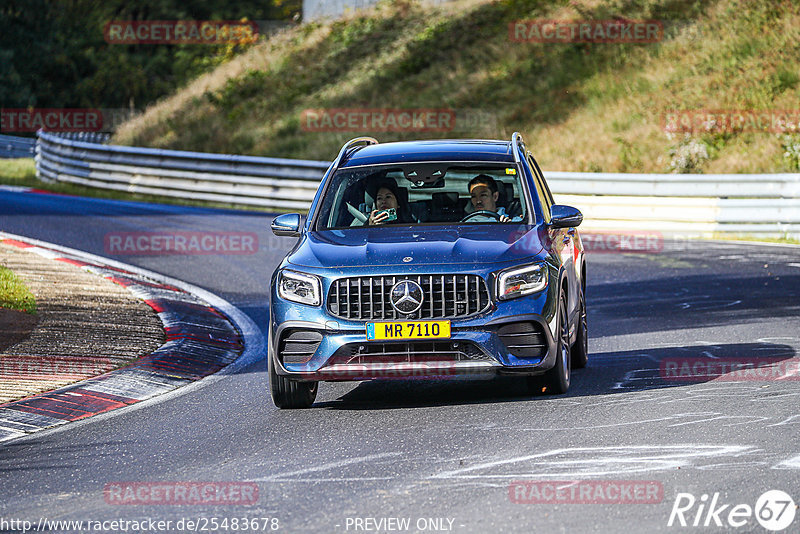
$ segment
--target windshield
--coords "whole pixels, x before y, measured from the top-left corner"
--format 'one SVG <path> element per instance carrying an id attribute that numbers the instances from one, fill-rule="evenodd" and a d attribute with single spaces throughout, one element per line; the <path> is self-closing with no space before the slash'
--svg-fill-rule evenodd
<path id="1" fill-rule="evenodd" d="M 341 169 L 335 173 L 327 187 L 321 203 L 316 225 L 316 230 L 340 229 L 366 226 L 396 224 L 410 225 L 433 224 L 493 224 L 516 223 L 527 220 L 528 209 L 516 166 L 505 164 L 422 163 L 416 164 L 361 167 L 350 169 Z"/>

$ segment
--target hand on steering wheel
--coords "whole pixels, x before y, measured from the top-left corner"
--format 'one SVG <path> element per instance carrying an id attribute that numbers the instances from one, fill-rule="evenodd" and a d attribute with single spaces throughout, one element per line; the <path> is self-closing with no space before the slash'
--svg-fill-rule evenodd
<path id="1" fill-rule="evenodd" d="M 492 217 L 499 221 L 501 220 L 501 215 L 493 211 L 487 210 L 479 210 L 466 215 L 462 218 L 460 222 L 467 222 L 470 218 L 478 216 L 485 216 Z"/>

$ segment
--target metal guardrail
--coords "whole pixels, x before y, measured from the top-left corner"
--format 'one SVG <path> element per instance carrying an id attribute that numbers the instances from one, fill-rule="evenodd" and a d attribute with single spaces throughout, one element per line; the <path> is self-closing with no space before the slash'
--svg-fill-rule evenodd
<path id="1" fill-rule="evenodd" d="M 560 172 L 546 172 L 547 180 L 558 202 L 576 206 L 584 212 L 584 228 L 596 231 L 621 231 L 644 230 L 705 236 L 721 233 L 800 237 L 800 174 L 733 175 L 629 174 Z M 57 135 L 40 132 L 36 159 L 37 173 L 42 180 L 70 182 L 87 186 L 141 193 L 291 210 L 307 210 L 329 162 L 203 153 L 105 145 L 67 139 Z"/>
<path id="2" fill-rule="evenodd" d="M 0 158 L 4 159 L 19 158 L 29 158 L 34 157 L 35 151 L 36 139 L 14 136 L 0 135 Z"/>
<path id="3" fill-rule="evenodd" d="M 656 196 L 665 197 L 737 197 L 760 198 L 800 198 L 800 174 L 659 174 L 548 172 L 546 177 L 549 185 L 561 193 L 569 194 L 588 195 Z"/>
<path id="4" fill-rule="evenodd" d="M 79 141 L 67 140 L 52 134 L 40 132 L 36 163 L 38 176 L 45 181 L 59 181 L 130 192 L 264 207 L 303 210 L 308 208 L 324 173 L 330 164 L 326 162 L 216 154 L 95 144 Z"/>
<path id="5" fill-rule="evenodd" d="M 4 159 L 21 158 L 33 158 L 36 154 L 36 149 L 37 139 L 17 136 L 4 135 L 0 134 L 0 158 Z M 57 134 L 59 138 L 99 144 L 106 143 L 112 134 L 101 132 L 70 132 Z"/>
<path id="6" fill-rule="evenodd" d="M 755 236 L 800 238 L 800 174 L 629 174 L 549 172 L 545 175 L 553 192 L 558 194 L 558 201 L 579 207 L 584 214 L 587 226 L 595 230 L 615 230 L 630 228 L 676 234 L 710 237 L 716 234 L 750 234 Z"/>
<path id="7" fill-rule="evenodd" d="M 106 132 L 63 132 L 56 135 L 63 139 L 86 142 L 88 143 L 105 144 L 111 138 L 111 134 Z"/>

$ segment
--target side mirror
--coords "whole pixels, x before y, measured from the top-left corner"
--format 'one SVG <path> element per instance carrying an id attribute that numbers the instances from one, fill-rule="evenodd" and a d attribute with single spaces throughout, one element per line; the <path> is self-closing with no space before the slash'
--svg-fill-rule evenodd
<path id="1" fill-rule="evenodd" d="M 300 214 L 294 213 L 278 215 L 271 223 L 271 230 L 276 236 L 297 237 L 301 235 L 300 231 L 301 225 L 301 218 Z"/>
<path id="2" fill-rule="evenodd" d="M 565 205 L 553 205 L 551 208 L 551 225 L 556 228 L 566 228 L 579 226 L 583 220 L 583 214 L 576 208 Z"/>

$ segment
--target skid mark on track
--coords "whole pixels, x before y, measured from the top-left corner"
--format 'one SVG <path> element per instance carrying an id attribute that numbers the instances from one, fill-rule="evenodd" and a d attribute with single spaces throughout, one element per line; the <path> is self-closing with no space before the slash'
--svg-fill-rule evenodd
<path id="1" fill-rule="evenodd" d="M 800 415 L 793 415 L 780 422 L 766 426 L 772 427 L 777 426 L 784 426 L 794 424 L 800 424 Z"/>
<path id="2" fill-rule="evenodd" d="M 630 426 L 640 426 L 648 424 L 673 423 L 665 426 L 674 427 L 702 423 L 718 420 L 728 420 L 745 419 L 747 420 L 723 426 L 732 426 L 767 421 L 769 417 L 733 415 L 727 415 L 717 412 L 690 412 L 688 413 L 680 413 L 657 418 L 623 421 L 605 424 L 587 425 L 577 425 L 565 427 L 525 427 L 521 426 L 507 427 L 490 426 L 486 427 L 477 427 L 473 430 L 479 431 L 481 430 L 488 431 L 509 430 L 531 432 L 564 431 L 589 430 L 597 430 Z"/>
<path id="3" fill-rule="evenodd" d="M 582 405 L 586 407 L 598 407 L 621 406 L 627 406 L 645 403 L 650 404 L 663 397 L 663 395 L 657 395 L 642 391 L 637 393 L 636 396 L 606 396 L 602 397 L 602 400 L 597 401 L 583 402 Z"/>
<path id="4" fill-rule="evenodd" d="M 627 367 L 610 387 L 611 391 L 628 390 L 646 390 L 663 387 L 690 386 L 703 382 L 756 380 L 756 375 L 750 378 L 735 371 L 746 366 L 762 369 L 768 367 L 781 374 L 780 378 L 771 378 L 773 382 L 796 380 L 800 373 L 800 366 L 781 363 L 785 370 L 775 363 L 780 359 L 790 360 L 796 357 L 799 345 L 797 338 L 789 337 L 760 338 L 755 343 L 728 345 L 707 341 L 694 341 L 692 346 L 667 346 L 653 347 L 644 351 L 615 354 L 613 350 L 594 358 L 606 366 Z M 716 370 L 712 374 L 703 375 L 706 363 Z M 720 372 L 726 367 L 716 362 L 731 362 L 727 372 Z"/>
<path id="5" fill-rule="evenodd" d="M 663 379 L 660 377 L 658 368 L 640 368 L 626 371 L 621 380 L 615 383 L 611 388 L 612 390 L 629 389 L 635 389 L 637 390 L 663 386 Z"/>
<path id="6" fill-rule="evenodd" d="M 735 420 L 739 419 L 744 420 L 733 424 L 722 425 L 727 427 L 762 422 L 770 420 L 770 417 L 757 416 L 735 415 L 715 414 L 713 416 L 697 420 L 671 424 L 669 427 L 673 427 L 686 426 L 699 423 L 702 424 L 714 421 L 729 420 Z"/>
<path id="7" fill-rule="evenodd" d="M 750 471 L 755 468 L 762 468 L 770 465 L 769 462 L 757 461 L 753 461 L 741 462 L 737 461 L 735 462 L 725 462 L 706 465 L 697 467 L 698 470 L 705 471 L 724 469 L 729 471 L 742 470 Z"/>
<path id="8" fill-rule="evenodd" d="M 393 478 L 392 476 L 380 477 L 326 477 L 309 479 L 305 478 L 300 479 L 296 478 L 300 475 L 336 470 L 356 464 L 367 463 L 377 460 L 384 460 L 390 458 L 395 458 L 403 454 L 399 452 L 387 452 L 332 462 L 327 463 L 316 466 L 303 469 L 274 474 L 266 477 L 253 479 L 254 482 L 304 481 L 340 481 L 363 480 L 385 480 Z"/>
<path id="9" fill-rule="evenodd" d="M 715 386 L 697 386 L 690 388 L 683 388 L 678 396 L 661 397 L 657 404 L 674 404 L 692 402 L 718 401 L 723 397 L 730 397 L 734 399 L 740 399 L 749 396 L 747 400 L 751 402 L 768 401 L 777 398 L 782 399 L 788 396 L 800 395 L 800 391 L 792 389 L 773 391 L 773 389 L 783 387 L 783 385 L 771 385 L 767 387 L 760 384 L 746 385 L 730 382 L 722 382 Z"/>
<path id="10" fill-rule="evenodd" d="M 800 455 L 798 455 L 783 461 L 773 466 L 773 469 L 800 469 Z"/>
<path id="11" fill-rule="evenodd" d="M 725 457 L 740 457 L 757 451 L 753 447 L 733 445 L 706 445 L 689 443 L 678 445 L 572 448 L 556 449 L 542 453 L 487 462 L 466 468 L 443 472 L 429 477 L 433 479 L 512 479 L 528 477 L 547 478 L 574 477 L 595 477 L 612 476 L 708 465 Z"/>
<path id="12" fill-rule="evenodd" d="M 676 306 L 681 309 L 689 309 L 698 311 L 701 310 L 711 310 L 731 307 L 742 303 L 742 300 L 735 299 L 733 300 L 699 300 L 703 297 L 698 297 L 697 301 L 687 301 L 679 303 Z"/>
<path id="13" fill-rule="evenodd" d="M 749 399 L 753 402 L 775 402 L 784 403 L 787 399 L 787 397 L 795 397 L 800 396 L 800 391 L 794 391 L 788 390 L 786 391 L 770 393 L 767 397 L 767 395 L 757 398 Z"/>

